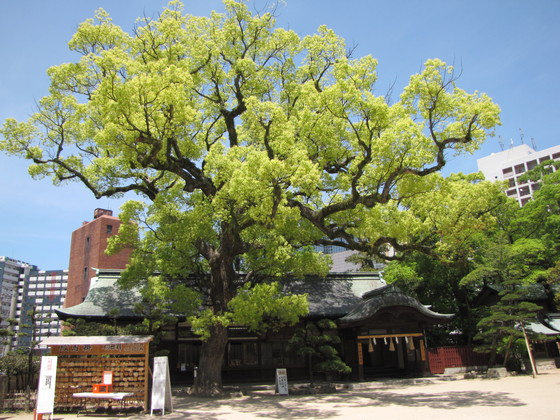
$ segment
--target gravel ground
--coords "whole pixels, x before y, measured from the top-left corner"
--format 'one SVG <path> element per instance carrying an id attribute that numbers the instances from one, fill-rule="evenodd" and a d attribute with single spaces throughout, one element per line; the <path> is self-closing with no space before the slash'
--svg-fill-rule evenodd
<path id="1" fill-rule="evenodd" d="M 499 379 L 463 379 L 462 375 L 411 380 L 383 380 L 358 384 L 352 389 L 343 389 L 335 394 L 275 396 L 272 386 L 254 386 L 245 390 L 244 395 L 225 399 L 202 399 L 181 395 L 173 397 L 173 412 L 164 414 L 166 419 L 200 419 L 223 420 L 274 419 L 404 419 L 411 420 L 424 419 L 435 420 L 444 419 L 448 420 L 471 419 L 497 420 L 532 419 L 537 420 L 560 419 L 560 409 L 557 400 L 560 393 L 560 370 L 544 371 L 535 378 L 531 376 L 510 376 Z M 114 418 L 96 415 L 60 415 L 55 413 L 52 418 L 56 420 L 94 419 L 99 420 Z M 29 414 L 16 414 L 2 413 L 0 420 L 29 420 L 34 417 Z M 154 418 L 148 414 L 122 414 L 118 417 L 133 420 Z"/>

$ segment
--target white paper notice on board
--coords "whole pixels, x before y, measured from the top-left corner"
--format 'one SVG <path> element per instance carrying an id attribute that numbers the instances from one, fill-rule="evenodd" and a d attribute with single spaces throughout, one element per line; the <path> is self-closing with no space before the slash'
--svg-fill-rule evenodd
<path id="1" fill-rule="evenodd" d="M 36 409 L 36 414 L 52 414 L 54 410 L 55 389 L 56 383 L 57 360 L 57 356 L 43 356 L 41 359 L 41 363 Z"/>
<path id="2" fill-rule="evenodd" d="M 281 395 L 288 395 L 288 388 L 287 371 L 284 367 L 280 369 L 276 369 L 276 392 Z"/>

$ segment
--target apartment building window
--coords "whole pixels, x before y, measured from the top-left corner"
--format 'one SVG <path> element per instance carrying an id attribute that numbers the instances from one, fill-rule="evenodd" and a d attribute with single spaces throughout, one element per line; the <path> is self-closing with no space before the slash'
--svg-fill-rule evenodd
<path id="1" fill-rule="evenodd" d="M 516 174 L 520 174 L 525 172 L 525 166 L 524 164 L 520 164 L 515 166 L 515 172 Z"/>
<path id="2" fill-rule="evenodd" d="M 530 195 L 530 190 L 529 186 L 524 186 L 520 188 L 519 189 L 520 196 L 523 196 Z"/>
<path id="3" fill-rule="evenodd" d="M 550 156 L 544 156 L 540 158 L 539 159 L 539 163 L 542 163 L 548 160 L 550 160 Z"/>
<path id="4" fill-rule="evenodd" d="M 537 166 L 537 160 L 531 160 L 533 161 L 528 161 L 527 164 L 527 170 L 530 170 Z"/>
<path id="5" fill-rule="evenodd" d="M 106 233 L 108 234 L 112 234 L 113 228 L 113 226 L 111 225 L 107 225 L 106 228 Z"/>

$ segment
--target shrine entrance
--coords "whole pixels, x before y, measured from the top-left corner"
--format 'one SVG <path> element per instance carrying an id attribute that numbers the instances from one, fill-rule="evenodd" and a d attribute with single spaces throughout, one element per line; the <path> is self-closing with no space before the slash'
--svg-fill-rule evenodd
<path id="1" fill-rule="evenodd" d="M 358 368 L 358 379 L 363 380 L 380 376 L 416 376 L 423 375 L 426 371 L 426 360 L 425 341 L 422 333 L 395 334 L 380 333 L 374 334 L 358 335 L 357 340 Z"/>
<path id="2" fill-rule="evenodd" d="M 380 376 L 421 376 L 429 372 L 424 330 L 428 327 L 448 321 L 453 315 L 440 314 L 432 311 L 412 297 L 405 295 L 393 284 L 372 291 L 363 295 L 363 300 L 346 315 L 339 320 L 339 324 L 345 338 L 345 353 L 347 362 L 353 369 L 355 379 L 364 380 Z"/>

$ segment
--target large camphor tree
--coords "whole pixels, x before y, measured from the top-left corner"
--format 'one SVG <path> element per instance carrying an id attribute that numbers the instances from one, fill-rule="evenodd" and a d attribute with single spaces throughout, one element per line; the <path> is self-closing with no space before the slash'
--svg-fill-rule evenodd
<path id="1" fill-rule="evenodd" d="M 442 238 L 451 237 L 486 213 L 487 203 L 480 192 L 489 186 L 459 177 L 443 178 L 439 173 L 449 155 L 473 152 L 499 122 L 499 108 L 484 94 L 465 92 L 457 87 L 453 69 L 438 60 L 429 60 L 393 103 L 375 93 L 376 60 L 370 56 L 352 58 L 343 40 L 327 27 L 320 27 L 316 34 L 302 37 L 290 30 L 276 28 L 273 13 L 252 14 L 243 1 L 224 0 L 226 12 L 205 17 L 186 16 L 180 3 L 174 2 L 155 19 L 142 18 L 131 35 L 115 25 L 103 10 L 79 26 L 68 46 L 80 56 L 77 61 L 50 68 L 50 95 L 38 101 L 38 110 L 27 122 L 5 121 L 0 149 L 31 160 L 30 174 L 35 177 L 51 176 L 55 182 L 80 181 L 97 197 L 112 197 L 135 191 L 142 199 L 126 203 L 120 216 L 125 224 L 112 247 L 134 245 L 136 250 L 125 278 L 130 283 L 144 281 L 164 296 L 189 301 L 192 326 L 204 339 L 195 393 L 210 396 L 221 391 L 221 366 L 227 342 L 227 326 L 234 322 L 255 329 L 290 324 L 307 310 L 304 296 L 284 296 L 277 285 L 257 281 L 282 274 L 325 273 L 327 258 L 313 251 L 312 244 L 334 244 L 391 259 L 408 250 L 429 250 L 446 242 L 433 243 L 434 231 Z M 190 289 L 176 280 L 195 272 L 208 273 L 188 283 Z"/>

